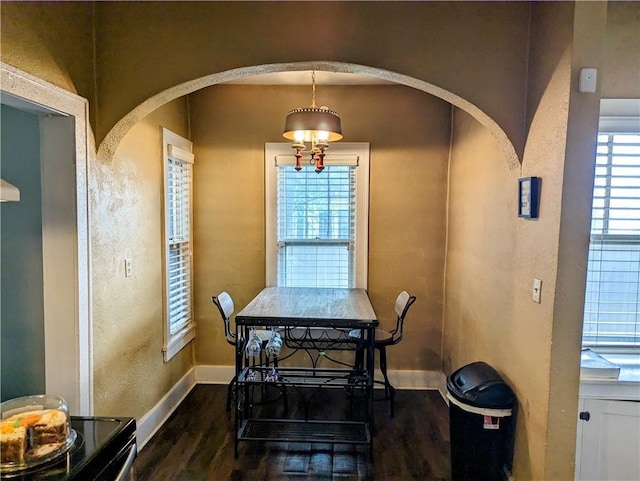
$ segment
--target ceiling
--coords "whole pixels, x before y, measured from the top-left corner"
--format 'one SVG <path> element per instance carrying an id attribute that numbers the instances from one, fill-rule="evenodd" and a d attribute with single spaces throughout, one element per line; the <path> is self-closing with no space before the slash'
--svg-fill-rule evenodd
<path id="1" fill-rule="evenodd" d="M 310 85 L 312 77 L 312 70 L 306 71 L 280 72 L 255 75 L 227 82 L 231 84 L 256 85 Z M 394 83 L 375 77 L 348 73 L 321 71 L 315 71 L 316 85 L 389 85 Z"/>

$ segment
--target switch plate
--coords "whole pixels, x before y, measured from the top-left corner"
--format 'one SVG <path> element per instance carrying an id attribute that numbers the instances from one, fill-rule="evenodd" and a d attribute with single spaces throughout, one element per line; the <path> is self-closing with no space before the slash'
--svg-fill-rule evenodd
<path id="1" fill-rule="evenodd" d="M 132 267 L 131 260 L 129 259 L 124 259 L 125 277 L 131 277 L 132 275 Z"/>
<path id="2" fill-rule="evenodd" d="M 541 290 L 542 282 L 540 279 L 534 278 L 532 292 L 532 300 L 537 303 L 541 303 Z"/>

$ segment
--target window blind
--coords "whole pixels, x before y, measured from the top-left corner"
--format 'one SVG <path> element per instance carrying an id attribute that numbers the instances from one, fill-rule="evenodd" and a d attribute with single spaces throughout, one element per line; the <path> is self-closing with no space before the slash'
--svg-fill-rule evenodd
<path id="1" fill-rule="evenodd" d="M 189 324 L 191 320 L 190 281 L 190 268 L 187 260 L 190 256 L 189 251 L 189 247 L 187 243 L 180 243 L 169 246 L 169 304 L 170 334 L 176 334 Z"/>
<path id="2" fill-rule="evenodd" d="M 278 255 L 277 282 L 279 286 L 298 287 L 355 287 L 355 213 L 356 208 L 355 175 L 356 162 L 348 162 L 352 165 L 331 165 L 318 175 L 312 166 L 304 166 L 299 172 L 288 166 L 278 166 L 277 189 L 277 235 Z"/>
<path id="3" fill-rule="evenodd" d="M 584 317 L 583 344 L 601 346 L 640 346 L 640 134 L 618 133 L 600 133 L 598 137 L 591 229 Z"/>
<path id="4" fill-rule="evenodd" d="M 168 244 L 169 259 L 168 264 L 168 301 L 169 333 L 173 335 L 188 327 L 192 320 L 191 293 L 191 282 L 192 274 L 190 236 L 191 227 L 190 222 L 192 178 L 192 161 L 184 160 L 176 157 L 186 158 L 180 152 L 192 154 L 169 145 L 169 155 L 167 168 Z"/>
<path id="5" fill-rule="evenodd" d="M 191 173 L 191 163 L 169 158 L 167 180 L 169 226 L 169 242 L 173 243 L 185 241 L 189 239 L 190 225 Z"/>

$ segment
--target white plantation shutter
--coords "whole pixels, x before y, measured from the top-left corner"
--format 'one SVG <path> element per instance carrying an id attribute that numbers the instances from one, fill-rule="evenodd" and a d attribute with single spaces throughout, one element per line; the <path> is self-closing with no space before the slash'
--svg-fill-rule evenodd
<path id="1" fill-rule="evenodd" d="M 279 286 L 298 287 L 339 287 L 346 288 L 355 286 L 355 267 L 354 250 L 356 233 L 355 216 L 356 212 L 355 165 L 332 165 L 317 175 L 313 166 L 306 165 L 298 172 L 290 166 L 278 166 L 277 194 L 278 198 L 277 221 L 278 265 L 277 282 Z"/>
<path id="2" fill-rule="evenodd" d="M 179 243 L 170 246 L 169 251 L 169 318 L 170 322 L 169 329 L 172 335 L 177 333 L 190 324 L 192 318 L 190 297 L 191 285 L 190 279 L 191 275 L 190 263 L 189 261 L 190 255 L 188 243 Z"/>
<path id="3" fill-rule="evenodd" d="M 168 277 L 169 317 L 169 326 L 170 334 L 175 334 L 189 325 L 192 319 L 191 298 L 191 274 L 190 229 L 190 209 L 192 178 L 192 163 L 187 161 L 169 158 L 168 163 L 168 186 L 169 242 L 169 273 Z"/>
<path id="4" fill-rule="evenodd" d="M 169 359 L 194 337 L 192 277 L 193 277 L 192 254 L 191 250 L 193 169 L 194 155 L 190 152 L 192 143 L 164 129 L 166 151 L 165 164 L 165 234 L 166 238 L 165 339 L 165 358 Z"/>
<path id="5" fill-rule="evenodd" d="M 584 318 L 583 344 L 601 346 L 640 346 L 640 132 L 635 134 L 627 133 L 600 133 L 598 137 L 593 205 Z"/>

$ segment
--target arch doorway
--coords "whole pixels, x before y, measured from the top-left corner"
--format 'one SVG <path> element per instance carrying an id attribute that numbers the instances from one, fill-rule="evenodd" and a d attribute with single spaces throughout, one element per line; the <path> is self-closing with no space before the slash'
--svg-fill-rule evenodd
<path id="1" fill-rule="evenodd" d="M 402 74 L 382 69 L 352 63 L 319 61 L 268 64 L 233 69 L 209 75 L 177 85 L 157 94 L 138 105 L 117 123 L 100 143 L 97 155 L 99 161 L 108 163 L 112 159 L 118 145 L 126 133 L 141 119 L 159 107 L 175 99 L 210 86 L 262 74 L 311 70 L 355 74 L 377 78 L 389 82 L 410 87 L 438 97 L 467 112 L 491 132 L 503 151 L 510 169 L 520 168 L 520 160 L 513 144 L 504 131 L 493 119 L 472 103 L 447 90 L 422 80 Z"/>

